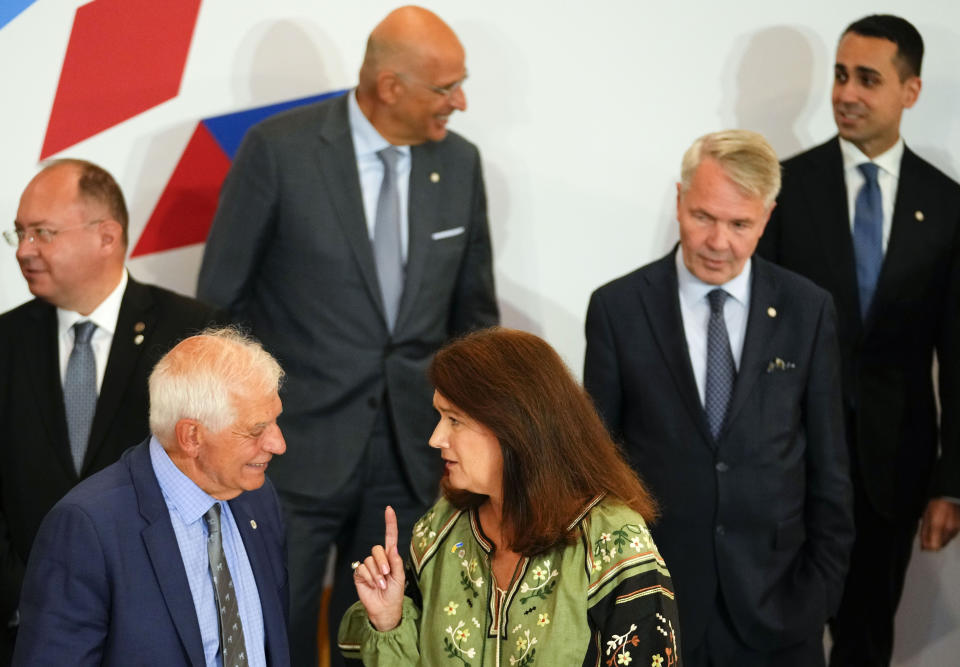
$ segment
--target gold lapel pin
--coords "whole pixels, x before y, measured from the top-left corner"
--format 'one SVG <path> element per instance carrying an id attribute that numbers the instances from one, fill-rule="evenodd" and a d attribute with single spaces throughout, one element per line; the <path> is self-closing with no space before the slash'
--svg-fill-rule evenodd
<path id="1" fill-rule="evenodd" d="M 916 210 L 914 214 L 915 219 L 919 222 L 925 221 L 924 220 L 924 214 L 921 210 Z"/>
<path id="2" fill-rule="evenodd" d="M 440 180 L 440 176 L 438 172 L 432 172 L 429 177 L 431 182 L 434 183 L 438 183 Z"/>
<path id="3" fill-rule="evenodd" d="M 251 519 L 250 522 L 252 529 L 256 530 L 257 528 L 257 524 L 255 520 Z"/>
<path id="4" fill-rule="evenodd" d="M 771 318 L 775 318 L 777 315 L 777 311 L 774 307 L 770 306 L 767 310 L 767 315 Z"/>
<path id="5" fill-rule="evenodd" d="M 134 326 L 134 331 L 137 333 L 142 333 L 145 329 L 145 323 L 141 321 L 138 321 Z"/>
<path id="6" fill-rule="evenodd" d="M 144 337 L 142 334 L 137 334 L 134 338 L 134 344 L 139 346 L 143 343 Z"/>

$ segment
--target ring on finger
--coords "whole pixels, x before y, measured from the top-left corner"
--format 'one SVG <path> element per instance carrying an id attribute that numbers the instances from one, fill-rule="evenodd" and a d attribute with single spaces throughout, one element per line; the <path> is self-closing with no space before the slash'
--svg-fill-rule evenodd
<path id="1" fill-rule="evenodd" d="M 355 561 L 351 563 L 351 569 L 355 571 L 360 565 L 362 563 L 359 561 Z"/>

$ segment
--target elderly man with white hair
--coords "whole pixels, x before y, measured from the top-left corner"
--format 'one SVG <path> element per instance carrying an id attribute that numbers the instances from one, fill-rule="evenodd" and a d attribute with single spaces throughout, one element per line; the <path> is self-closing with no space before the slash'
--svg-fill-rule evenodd
<path id="1" fill-rule="evenodd" d="M 13 663 L 21 665 L 289 665 L 285 622 L 288 596 L 284 554 L 284 527 L 276 493 L 264 474 L 273 456 L 285 452 L 285 441 L 275 421 L 282 410 L 278 390 L 284 371 L 258 343 L 232 329 L 210 330 L 182 341 L 158 362 L 149 379 L 151 437 L 104 470 L 79 485 L 54 507 L 41 526 L 26 575 L 21 605 L 22 622 Z"/>

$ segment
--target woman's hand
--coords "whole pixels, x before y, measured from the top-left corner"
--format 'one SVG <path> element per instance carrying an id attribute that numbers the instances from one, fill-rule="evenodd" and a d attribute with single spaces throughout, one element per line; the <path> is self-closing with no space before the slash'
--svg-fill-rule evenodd
<path id="1" fill-rule="evenodd" d="M 398 626 L 401 621 L 405 582 L 404 564 L 397 550 L 398 536 L 397 518 L 391 506 L 385 508 L 385 535 L 384 544 L 373 546 L 370 555 L 354 569 L 354 579 L 359 598 L 365 608 L 371 623 L 378 631 L 388 631 Z"/>

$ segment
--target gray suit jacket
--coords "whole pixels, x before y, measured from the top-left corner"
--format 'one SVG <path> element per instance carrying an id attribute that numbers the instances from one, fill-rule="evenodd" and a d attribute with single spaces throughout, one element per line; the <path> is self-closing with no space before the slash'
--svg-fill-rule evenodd
<path id="1" fill-rule="evenodd" d="M 437 492 L 439 460 L 426 446 L 434 421 L 430 386 L 424 374 L 435 350 L 450 337 L 497 322 L 485 193 L 478 150 L 453 132 L 443 141 L 413 147 L 409 199 L 409 242 L 405 284 L 393 335 L 387 329 L 365 216 L 344 96 L 274 116 L 253 127 L 247 134 L 223 186 L 220 203 L 205 249 L 198 287 L 199 298 L 227 308 L 236 320 L 248 324 L 287 371 L 280 422 L 289 450 L 271 470 L 279 488 L 319 498 L 340 488 L 358 463 L 385 394 L 406 473 L 422 502 L 431 503 Z"/>

